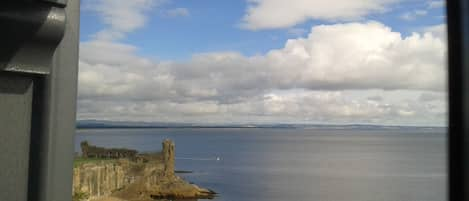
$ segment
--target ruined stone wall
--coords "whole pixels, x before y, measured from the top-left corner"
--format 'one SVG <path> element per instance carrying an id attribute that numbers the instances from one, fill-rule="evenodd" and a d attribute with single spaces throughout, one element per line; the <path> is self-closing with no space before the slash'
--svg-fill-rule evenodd
<path id="1" fill-rule="evenodd" d="M 107 148 L 90 145 L 87 141 L 84 141 L 80 143 L 80 144 L 82 152 L 82 157 L 85 158 L 93 157 L 94 158 L 134 158 L 138 153 L 136 150 L 120 148 Z"/>

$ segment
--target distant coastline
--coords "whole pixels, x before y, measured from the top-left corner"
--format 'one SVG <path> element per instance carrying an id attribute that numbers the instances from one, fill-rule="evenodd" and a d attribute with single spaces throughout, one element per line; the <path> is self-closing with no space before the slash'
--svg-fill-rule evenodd
<path id="1" fill-rule="evenodd" d="M 385 125 L 363 124 L 240 124 L 218 125 L 205 125 L 182 123 L 164 123 L 134 122 L 116 121 L 94 120 L 78 120 L 76 126 L 77 129 L 171 129 L 178 128 L 182 129 L 213 128 L 234 128 L 238 129 L 261 128 L 290 129 L 445 129 L 448 127 L 442 126 L 419 126 L 397 125 Z"/>

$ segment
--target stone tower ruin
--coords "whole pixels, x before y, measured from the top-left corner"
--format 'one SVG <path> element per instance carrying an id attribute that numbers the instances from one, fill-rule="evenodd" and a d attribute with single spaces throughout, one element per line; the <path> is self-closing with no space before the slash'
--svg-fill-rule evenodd
<path id="1" fill-rule="evenodd" d="M 163 152 L 162 150 L 163 155 L 164 169 L 164 174 L 167 176 L 174 176 L 175 160 L 175 155 L 174 151 L 175 149 L 175 145 L 171 140 L 167 139 L 165 140 L 164 140 L 162 144 L 163 148 Z"/>

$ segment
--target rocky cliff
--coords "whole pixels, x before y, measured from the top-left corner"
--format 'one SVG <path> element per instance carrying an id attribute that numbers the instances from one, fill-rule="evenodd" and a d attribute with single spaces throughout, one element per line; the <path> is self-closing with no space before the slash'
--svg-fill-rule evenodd
<path id="1" fill-rule="evenodd" d="M 124 159 L 113 161 L 102 161 L 90 163 L 85 163 L 81 165 L 74 168 L 73 175 L 73 193 L 83 193 L 87 195 L 91 200 L 103 196 L 107 196 L 111 194 L 115 191 L 124 187 L 132 183 L 136 180 L 137 175 L 132 175 L 130 170 L 133 165 L 128 160 Z"/>
<path id="2" fill-rule="evenodd" d="M 74 180 L 73 187 L 73 192 L 76 200 L 123 200 L 140 201 L 169 198 L 213 198 L 214 192 L 189 183 L 174 174 L 174 143 L 166 139 L 163 143 L 163 149 L 161 154 L 145 155 L 141 155 L 142 160 L 119 159 L 113 160 L 100 160 L 78 165 L 74 168 L 73 175 Z"/>

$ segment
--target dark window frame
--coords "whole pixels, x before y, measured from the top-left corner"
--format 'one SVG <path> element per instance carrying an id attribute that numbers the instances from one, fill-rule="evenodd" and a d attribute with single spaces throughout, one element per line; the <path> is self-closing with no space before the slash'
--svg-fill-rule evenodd
<path id="1" fill-rule="evenodd" d="M 469 109 L 469 30 L 469 2 L 466 0 L 446 0 L 448 36 L 448 101 L 449 105 L 448 144 L 448 192 L 449 200 L 454 201 L 469 200 L 469 146 Z"/>

